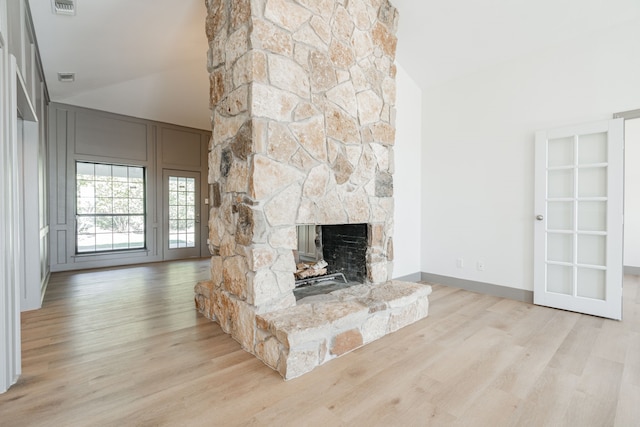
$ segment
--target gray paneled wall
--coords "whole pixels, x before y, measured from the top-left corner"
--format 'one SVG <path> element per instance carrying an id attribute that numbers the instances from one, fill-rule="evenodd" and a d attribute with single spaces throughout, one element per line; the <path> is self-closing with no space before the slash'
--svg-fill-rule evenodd
<path id="1" fill-rule="evenodd" d="M 188 128 L 68 105 L 52 103 L 49 108 L 50 142 L 51 236 L 51 271 L 60 271 L 160 261 L 176 257 L 169 255 L 164 204 L 165 185 L 163 185 L 163 171 L 170 170 L 194 173 L 200 177 L 199 194 L 200 228 L 196 256 L 208 256 L 207 241 L 208 206 L 206 202 L 207 192 L 207 153 L 210 131 Z M 75 233 L 76 221 L 75 200 L 76 194 L 75 167 L 76 161 L 84 161 L 146 167 L 146 249 L 94 254 L 77 254 Z"/>

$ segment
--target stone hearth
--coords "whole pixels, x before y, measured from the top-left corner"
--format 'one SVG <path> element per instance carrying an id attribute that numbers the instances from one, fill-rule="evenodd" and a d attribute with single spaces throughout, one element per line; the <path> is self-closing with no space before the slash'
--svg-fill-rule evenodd
<path id="1" fill-rule="evenodd" d="M 386 0 L 207 0 L 208 13 L 206 31 L 210 46 L 208 66 L 211 84 L 212 136 L 209 148 L 209 173 L 210 195 L 209 242 L 212 278 L 195 286 L 197 310 L 216 322 L 247 350 L 288 379 L 302 374 L 327 361 L 427 316 L 429 286 L 391 281 L 393 261 L 393 147 L 395 140 L 395 65 L 397 10 Z M 293 294 L 295 265 L 293 252 L 297 247 L 296 225 L 363 224 L 367 229 L 364 283 L 297 303 Z"/>

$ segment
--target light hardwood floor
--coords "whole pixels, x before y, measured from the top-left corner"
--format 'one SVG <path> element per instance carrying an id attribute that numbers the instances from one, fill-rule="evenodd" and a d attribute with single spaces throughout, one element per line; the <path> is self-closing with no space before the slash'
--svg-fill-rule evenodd
<path id="1" fill-rule="evenodd" d="M 300 378 L 288 382 L 247 353 L 215 324 L 196 314 L 193 302 L 193 284 L 208 276 L 208 262 L 200 260 L 156 264 L 116 269 L 53 274 L 42 310 L 23 313 L 23 374 L 18 384 L 0 397 L 0 426 L 226 426 L 230 425 L 309 426 L 407 426 L 454 425 L 477 426 L 640 426 L 640 277 L 625 278 L 624 321 L 616 322 L 435 285 L 429 317 L 329 363 Z"/>

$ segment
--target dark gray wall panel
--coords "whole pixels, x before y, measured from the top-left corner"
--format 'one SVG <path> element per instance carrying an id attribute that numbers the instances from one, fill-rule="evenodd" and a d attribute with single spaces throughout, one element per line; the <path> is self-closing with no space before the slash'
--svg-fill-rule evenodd
<path id="1" fill-rule="evenodd" d="M 147 161 L 147 128 L 146 124 L 90 113 L 76 112 L 76 128 L 75 153 L 96 156 L 127 159 L 145 162 Z"/>
<path id="2" fill-rule="evenodd" d="M 180 130 L 169 128 L 161 128 L 162 154 L 162 163 L 165 165 L 199 168 L 202 166 L 201 145 L 201 133 Z"/>

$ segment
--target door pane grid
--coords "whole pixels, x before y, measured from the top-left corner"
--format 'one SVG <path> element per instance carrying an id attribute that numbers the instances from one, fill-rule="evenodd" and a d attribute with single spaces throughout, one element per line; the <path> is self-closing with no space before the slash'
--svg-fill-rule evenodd
<path id="1" fill-rule="evenodd" d="M 607 167 L 606 134 L 579 136 L 548 141 L 546 216 L 547 216 L 546 245 L 546 263 L 547 291 L 568 296 L 605 300 L 606 252 L 607 232 L 606 228 L 607 194 Z"/>
<path id="2" fill-rule="evenodd" d="M 169 189 L 168 193 L 169 209 L 169 249 L 186 248 L 191 248 L 195 247 L 195 239 L 196 227 L 195 220 L 196 208 L 195 179 L 188 177 L 169 176 Z"/>

